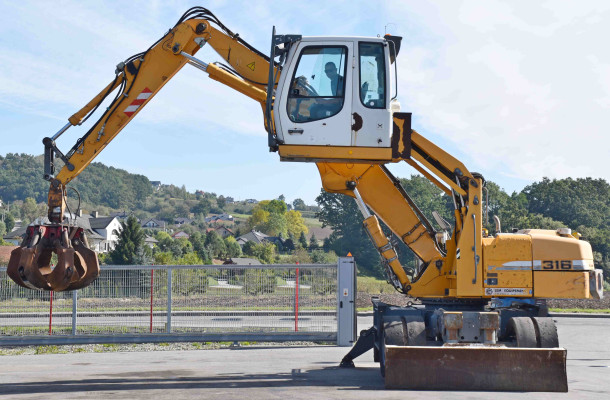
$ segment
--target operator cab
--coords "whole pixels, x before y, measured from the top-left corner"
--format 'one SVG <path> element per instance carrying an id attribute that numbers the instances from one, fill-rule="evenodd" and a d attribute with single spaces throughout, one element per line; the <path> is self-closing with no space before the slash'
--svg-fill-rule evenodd
<path id="1" fill-rule="evenodd" d="M 308 37 L 291 42 L 278 84 L 273 111 L 275 127 L 281 157 L 286 160 L 313 161 L 336 159 L 370 160 L 375 159 L 386 161 L 391 159 L 392 121 L 392 103 L 397 104 L 392 96 L 390 72 L 400 42 L 398 37 L 384 38 Z"/>

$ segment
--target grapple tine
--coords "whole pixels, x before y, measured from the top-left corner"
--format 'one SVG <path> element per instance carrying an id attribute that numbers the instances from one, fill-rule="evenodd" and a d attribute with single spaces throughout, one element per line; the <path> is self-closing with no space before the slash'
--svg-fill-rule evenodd
<path id="1" fill-rule="evenodd" d="M 17 247 L 12 251 L 7 268 L 7 274 L 14 282 L 23 287 L 31 289 L 31 287 L 25 284 L 21 277 L 19 273 L 19 267 L 22 259 L 23 247 Z"/>
<path id="2" fill-rule="evenodd" d="M 54 269 L 50 274 L 46 275 L 46 279 L 51 287 L 53 291 L 64 291 L 70 284 L 75 271 L 74 262 L 74 249 L 70 248 L 66 248 L 58 246 L 56 249 L 56 253 L 58 257 L 58 261 Z"/>
<path id="3" fill-rule="evenodd" d="M 36 262 L 37 260 L 37 254 L 40 250 L 36 247 L 32 248 L 24 248 L 22 254 L 22 261 L 19 267 L 19 272 L 24 283 L 29 286 L 31 285 L 38 290 L 52 290 L 46 279 L 39 268 Z M 51 250 L 42 250 L 46 252 Z"/>
<path id="4" fill-rule="evenodd" d="M 86 239 L 81 228 L 61 225 L 40 225 L 28 227 L 28 235 L 21 245 L 11 253 L 7 273 L 14 282 L 23 287 L 38 290 L 48 290 L 59 291 L 79 289 L 88 286 L 99 274 L 100 269 L 96 254 L 86 246 Z M 54 252 L 59 260 L 53 269 L 50 264 Z"/>
<path id="5" fill-rule="evenodd" d="M 79 242 L 74 241 L 75 259 L 75 265 L 78 271 L 79 266 L 85 270 L 85 274 L 80 276 L 80 279 L 71 283 L 66 290 L 74 290 L 89 286 L 91 282 L 95 280 L 98 276 L 100 271 L 99 263 L 95 252 L 91 250 Z"/>

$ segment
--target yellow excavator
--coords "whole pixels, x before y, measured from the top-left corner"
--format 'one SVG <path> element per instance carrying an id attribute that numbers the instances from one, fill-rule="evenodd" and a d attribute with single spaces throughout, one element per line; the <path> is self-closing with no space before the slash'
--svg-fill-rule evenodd
<path id="1" fill-rule="evenodd" d="M 257 101 L 262 106 L 269 150 L 278 153 L 281 161 L 315 162 L 325 191 L 353 196 L 364 218 L 364 227 L 381 256 L 390 283 L 400 292 L 422 301 L 401 308 L 374 300 L 374 327 L 364 331 L 340 365 L 351 368 L 356 357 L 372 348 L 388 388 L 470 390 L 567 391 L 566 350 L 559 347 L 556 325 L 545 313 L 544 298 L 601 298 L 603 277 L 600 269 L 594 269 L 591 245 L 566 228 L 555 231 L 528 229 L 502 234 L 498 220 L 494 237 L 483 227 L 486 191 L 484 176 L 470 171 L 459 161 L 411 128 L 411 114 L 401 112 L 397 97 L 397 60 L 401 37 L 307 37 L 276 34 L 274 27 L 269 55 L 261 53 L 221 23 L 208 9 L 196 7 L 189 9 L 165 35 L 146 50 L 118 63 L 113 80 L 52 137 L 45 138 L 45 179 L 50 181 L 47 224 L 29 226 L 22 245 L 13 252 L 6 272 L 17 284 L 31 289 L 60 291 L 84 288 L 98 276 L 100 268 L 95 253 L 88 248 L 84 231 L 74 223 L 71 212 L 66 214 L 66 188 L 186 63 L 205 72 L 212 78 Z M 454 200 L 454 224 L 434 216 L 441 229 L 436 230 L 386 167 L 389 163 L 406 162 Z M 97 121 L 64 155 L 54 141 L 70 127 L 83 124 L 107 98 L 111 102 Z M 418 268 L 411 274 L 400 264 L 396 247 L 401 240 L 418 258 Z M 207 43 L 224 59 L 225 63 L 207 63 L 194 56 Z M 393 232 L 390 239 L 381 228 L 380 220 Z M 64 164 L 56 175 L 55 160 L 60 159 Z M 54 252 L 57 256 L 56 266 L 49 265 Z"/>

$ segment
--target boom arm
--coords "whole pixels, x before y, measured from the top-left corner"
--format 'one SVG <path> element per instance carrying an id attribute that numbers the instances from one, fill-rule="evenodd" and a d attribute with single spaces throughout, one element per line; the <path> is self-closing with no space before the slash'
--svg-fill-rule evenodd
<path id="1" fill-rule="evenodd" d="M 230 31 L 209 11 L 200 7 L 195 7 L 186 12 L 171 30 L 144 52 L 135 55 L 118 64 L 113 81 L 80 110 L 69 118 L 69 123 L 51 138 L 45 138 L 45 178 L 51 182 L 48 203 L 50 221 L 56 223 L 62 223 L 65 206 L 65 186 L 81 173 L 93 160 L 187 62 L 208 73 L 211 78 L 220 82 L 259 102 L 264 112 L 267 95 L 266 90 L 269 59 Z M 65 156 L 56 146 L 55 140 L 71 126 L 80 125 L 89 118 L 106 98 L 119 89 L 110 105 L 100 118 L 83 137 L 81 137 Z M 192 56 L 207 42 L 230 64 L 207 64 Z M 64 161 L 64 166 L 55 177 L 54 161 L 57 155 Z M 220 28 L 213 27 L 212 22 Z"/>
<path id="2" fill-rule="evenodd" d="M 481 215 L 481 194 L 483 183 L 481 176 L 470 173 L 461 162 L 410 128 L 405 114 L 394 114 L 394 124 L 399 127 L 400 142 L 410 143 L 410 151 L 400 151 L 392 162 L 406 161 L 447 194 L 453 197 L 455 202 L 455 227 L 450 239 L 445 246 L 438 242 L 435 230 L 401 186 L 399 182 L 382 163 L 372 164 L 348 164 L 321 162 L 318 166 L 324 189 L 329 192 L 341 193 L 355 198 L 364 217 L 364 226 L 381 255 L 386 265 L 389 279 L 398 290 L 419 297 L 456 296 L 458 284 L 462 293 L 473 292 L 481 278 L 482 256 L 482 221 L 472 216 Z M 382 220 L 390 229 L 420 259 L 422 266 L 411 281 L 399 261 L 394 246 L 382 231 L 378 218 Z M 463 273 L 456 279 L 458 264 L 460 269 L 473 271 L 473 277 Z"/>

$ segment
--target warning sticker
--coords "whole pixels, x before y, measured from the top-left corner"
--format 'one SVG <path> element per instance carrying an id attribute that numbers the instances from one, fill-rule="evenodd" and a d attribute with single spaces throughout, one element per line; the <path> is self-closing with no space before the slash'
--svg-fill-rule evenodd
<path id="1" fill-rule="evenodd" d="M 246 66 L 253 71 L 255 70 L 255 62 L 253 62 L 249 64 Z"/>
<path id="2" fill-rule="evenodd" d="M 528 288 L 485 288 L 485 294 L 489 296 L 518 296 L 529 295 L 533 292 Z"/>
<path id="3" fill-rule="evenodd" d="M 348 290 L 349 289 L 345 288 L 343 290 L 343 296 L 346 296 L 344 297 L 348 296 Z"/>

